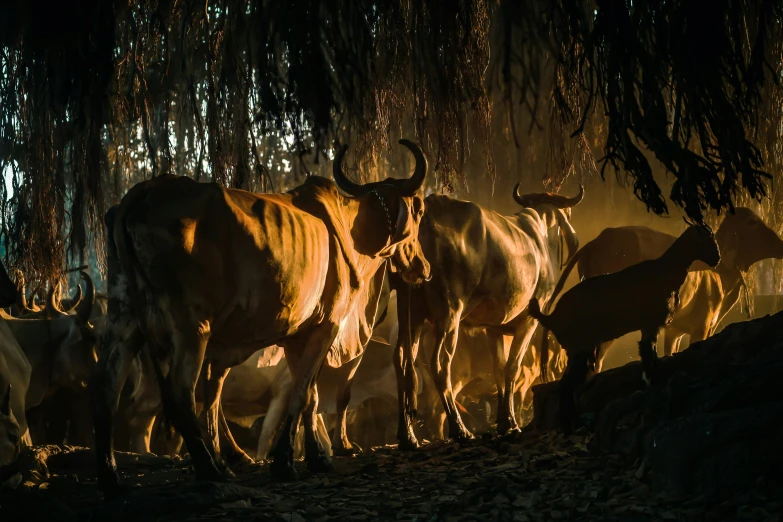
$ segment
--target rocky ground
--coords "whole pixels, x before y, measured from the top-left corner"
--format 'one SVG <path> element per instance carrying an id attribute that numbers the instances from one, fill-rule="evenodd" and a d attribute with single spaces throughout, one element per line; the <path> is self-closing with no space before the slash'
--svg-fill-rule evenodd
<path id="1" fill-rule="evenodd" d="M 634 362 L 599 374 L 582 388 L 578 401 L 585 427 L 569 438 L 556 433 L 559 398 L 557 382 L 534 387 L 534 422 L 521 434 L 508 437 L 481 437 L 467 444 L 447 443 L 428 444 L 416 451 L 402 452 L 393 447 L 379 447 L 353 458 L 334 458 L 335 472 L 323 475 L 304 475 L 297 483 L 274 482 L 265 463 L 238 469 L 236 478 L 226 483 L 196 482 L 186 459 L 119 454 L 117 460 L 132 488 L 128 497 L 105 502 L 96 487 L 92 451 L 80 448 L 49 446 L 30 449 L 15 463 L 0 469 L 0 483 L 9 484 L 0 493 L 0 521 L 148 521 L 352 520 L 481 521 L 615 520 L 624 522 L 655 520 L 706 521 L 743 520 L 780 521 L 783 510 L 783 397 L 780 384 L 783 373 L 783 313 L 733 325 L 718 334 L 660 362 L 655 386 L 641 387 L 641 366 Z"/>
<path id="2" fill-rule="evenodd" d="M 551 520 L 613 520 L 624 521 L 669 520 L 696 521 L 751 520 L 780 520 L 783 509 L 783 487 L 760 483 L 729 495 L 671 497 L 656 492 L 647 467 L 618 455 L 592 455 L 590 435 L 561 436 L 552 432 L 544 434 L 529 433 L 509 438 L 483 438 L 467 444 L 447 443 L 429 445 L 414 452 L 401 452 L 393 447 L 376 448 L 367 454 L 351 458 L 335 458 L 335 472 L 324 475 L 307 475 L 301 462 L 304 477 L 297 483 L 279 483 L 271 479 L 267 465 L 260 464 L 240 470 L 230 483 L 196 482 L 186 459 L 120 454 L 118 461 L 133 489 L 126 498 L 105 502 L 96 487 L 91 450 L 67 447 L 39 447 L 28 455 L 24 483 L 0 493 L 0 521 L 71 520 L 108 521 L 141 520 L 187 521 L 316 520 L 387 520 L 448 521 L 491 520 L 528 521 Z"/>

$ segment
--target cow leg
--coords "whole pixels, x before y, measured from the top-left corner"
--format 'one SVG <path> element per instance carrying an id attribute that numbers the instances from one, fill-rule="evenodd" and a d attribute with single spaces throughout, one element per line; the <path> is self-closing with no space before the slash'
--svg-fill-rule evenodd
<path id="1" fill-rule="evenodd" d="M 397 289 L 398 317 L 398 333 L 397 344 L 393 359 L 397 381 L 398 405 L 398 423 L 397 436 L 399 449 L 407 450 L 416 449 L 419 445 L 413 429 L 413 420 L 417 414 L 418 382 L 415 366 L 425 319 L 423 309 L 423 295 L 406 284 Z"/>
<path id="2" fill-rule="evenodd" d="M 255 462 L 247 454 L 236 442 L 229 428 L 223 411 L 222 402 L 219 401 L 219 406 L 218 417 L 220 434 L 223 438 L 224 443 L 221 450 L 224 460 L 230 465 L 235 465 L 243 463 L 251 464 Z"/>
<path id="3" fill-rule="evenodd" d="M 335 428 L 331 443 L 333 455 L 348 456 L 358 453 L 349 440 L 347 434 L 347 410 L 351 395 L 351 387 L 357 370 L 361 362 L 362 357 L 361 355 L 337 369 L 337 384 L 336 407 L 337 416 Z"/>
<path id="4" fill-rule="evenodd" d="M 561 426 L 563 433 L 567 435 L 571 433 L 573 423 L 577 416 L 578 412 L 575 398 L 575 394 L 580 385 L 584 383 L 588 377 L 595 370 L 596 353 L 596 349 L 590 350 L 582 350 L 573 356 L 569 355 L 566 369 L 560 382 L 560 398 L 559 411 L 561 419 Z"/>
<path id="5" fill-rule="evenodd" d="M 282 422 L 288 401 L 292 384 L 290 379 L 286 381 L 286 386 L 278 391 L 273 390 L 273 396 L 264 419 L 259 436 L 256 456 L 256 460 L 264 460 L 268 458 L 270 453 L 277 428 L 279 428 Z"/>
<path id="6" fill-rule="evenodd" d="M 689 345 L 693 344 L 693 343 L 707 339 L 710 335 L 710 329 L 707 325 L 703 325 L 691 331 L 689 335 Z M 680 352 L 681 343 L 679 343 L 675 352 L 676 353 Z"/>
<path id="7" fill-rule="evenodd" d="M 435 329 L 436 343 L 431 362 L 434 380 L 444 406 L 449 424 L 449 436 L 456 440 L 468 440 L 473 438 L 472 434 L 468 431 L 463 422 L 457 407 L 451 381 L 451 363 L 456 349 L 461 311 L 461 304 L 459 309 L 450 313 L 449 317 L 441 324 L 437 324 Z"/>
<path id="8" fill-rule="evenodd" d="M 285 347 L 285 355 L 294 378 L 294 384 L 289 398 L 288 411 L 281 430 L 278 431 L 277 441 L 274 446 L 271 470 L 276 477 L 285 480 L 295 480 L 297 476 L 293 460 L 293 451 L 297 433 L 304 409 L 311 404 L 315 390 L 316 377 L 339 331 L 338 325 L 327 323 L 314 328 L 303 352 L 290 346 Z M 313 444 L 305 448 L 318 454 L 308 456 L 308 463 L 311 467 L 326 468 L 330 466 L 329 459 L 317 438 L 313 437 Z M 309 419 L 310 428 L 314 428 L 313 419 Z"/>
<path id="9" fill-rule="evenodd" d="M 310 471 L 317 473 L 331 471 L 332 467 L 326 448 L 319 436 L 319 426 L 323 421 L 318 413 L 319 396 L 317 382 L 322 364 L 316 368 L 311 392 L 308 397 L 303 410 L 302 421 L 304 429 L 304 444 L 305 460 Z M 285 353 L 290 368 L 302 369 L 302 360 L 298 358 L 296 354 Z M 328 443 L 328 437 L 324 440 Z"/>
<path id="10" fill-rule="evenodd" d="M 303 419 L 305 438 L 305 461 L 310 471 L 315 473 L 330 472 L 333 468 L 328 454 L 320 436 L 320 428 L 323 424 L 323 420 L 317 411 L 319 399 L 317 384 L 313 390 L 309 403 L 304 411 Z M 329 442 L 328 435 L 324 442 Z"/>
<path id="11" fill-rule="evenodd" d="M 656 377 L 657 357 L 656 345 L 658 334 L 661 329 L 657 329 L 643 330 L 641 339 L 639 343 L 639 354 L 642 361 L 643 371 L 642 378 L 647 385 L 651 384 Z"/>
<path id="12" fill-rule="evenodd" d="M 204 391 L 204 407 L 206 419 L 206 435 L 212 443 L 207 447 L 212 453 L 212 457 L 221 470 L 230 472 L 222 457 L 220 444 L 221 424 L 226 424 L 225 430 L 229 430 L 224 418 L 222 423 L 220 414 L 221 408 L 220 398 L 224 381 L 230 370 L 231 369 L 217 365 L 214 361 L 207 360 L 203 365 L 201 375 Z"/>
<path id="13" fill-rule="evenodd" d="M 141 454 L 148 454 L 151 452 L 150 447 L 150 443 L 152 435 L 153 426 L 157 415 L 148 415 L 132 414 L 128 420 L 128 425 L 130 433 L 130 451 Z"/>
<path id="14" fill-rule="evenodd" d="M 679 348 L 685 333 L 679 330 L 670 327 L 664 329 L 663 350 L 663 356 L 670 356 L 679 351 Z"/>
<path id="15" fill-rule="evenodd" d="M 161 393 L 163 401 L 164 411 L 182 437 L 193 462 L 198 480 L 222 480 L 223 476 L 217 467 L 213 457 L 216 453 L 211 437 L 204 441 L 196 413 L 196 408 L 194 392 L 201 370 L 208 341 L 207 335 L 194 329 L 185 331 L 175 326 L 172 338 L 173 346 L 170 371 L 162 387 Z"/>
<path id="16" fill-rule="evenodd" d="M 499 434 L 520 430 L 514 415 L 514 392 L 520 374 L 522 361 L 538 322 L 531 317 L 527 317 L 520 328 L 516 332 L 513 339 L 505 369 L 505 389 L 510 393 L 504 393 L 503 400 L 499 402 L 497 421 Z"/>
<path id="17" fill-rule="evenodd" d="M 498 404 L 502 403 L 505 392 L 505 375 L 504 370 L 506 363 L 505 345 L 503 335 L 488 330 L 486 334 L 491 347 L 491 354 L 493 361 L 493 373 L 497 389 L 498 399 Z"/>
<path id="18" fill-rule="evenodd" d="M 319 413 L 317 416 L 317 435 L 323 446 L 327 448 L 330 440 L 329 433 L 323 415 Z M 327 454 L 329 453 L 327 450 Z"/>
<path id="19" fill-rule="evenodd" d="M 601 344 L 598 350 L 598 355 L 595 364 L 595 372 L 599 374 L 602 369 L 603 361 L 610 347 L 614 341 L 608 341 Z"/>
<path id="20" fill-rule="evenodd" d="M 445 433 L 445 424 L 446 418 L 439 394 L 435 385 L 433 373 L 429 365 L 422 362 L 418 365 L 421 379 L 421 390 L 418 402 L 420 406 L 419 414 L 424 418 L 424 428 L 429 440 L 443 440 L 446 438 Z"/>
<path id="21" fill-rule="evenodd" d="M 202 381 L 204 385 L 204 399 L 207 428 L 207 434 L 211 438 L 215 453 L 213 457 L 218 465 L 223 466 L 229 463 L 238 463 L 242 462 L 253 463 L 252 459 L 238 446 L 231 433 L 224 415 L 220 397 L 225 379 L 231 369 L 217 366 L 213 361 L 202 370 Z M 222 448 L 220 442 L 221 435 L 226 443 Z"/>
<path id="22" fill-rule="evenodd" d="M 124 489 L 121 485 L 114 458 L 113 439 L 113 421 L 119 404 L 120 394 L 131 368 L 132 362 L 143 342 L 143 337 L 133 321 L 129 320 L 116 323 L 107 336 L 107 340 L 94 370 L 89 387 L 93 414 L 95 438 L 96 468 L 99 487 L 108 498 L 121 493 Z"/>

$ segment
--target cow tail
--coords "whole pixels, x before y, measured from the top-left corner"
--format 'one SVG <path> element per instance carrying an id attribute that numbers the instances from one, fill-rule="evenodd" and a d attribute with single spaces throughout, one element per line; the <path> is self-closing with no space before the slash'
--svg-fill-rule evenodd
<path id="1" fill-rule="evenodd" d="M 539 302 L 537 298 L 533 297 L 530 301 L 528 308 L 530 316 L 539 321 L 542 326 L 542 338 L 540 358 L 540 377 L 543 382 L 547 382 L 547 370 L 549 359 L 549 348 L 548 344 L 549 338 L 549 320 L 550 316 L 544 314 L 541 310 Z"/>
<path id="2" fill-rule="evenodd" d="M 142 203 L 155 180 L 151 180 L 132 187 L 123 199 L 117 211 L 114 223 L 114 240 L 118 258 L 122 271 L 126 277 L 126 285 L 131 312 L 135 315 L 139 327 L 146 341 L 141 349 L 147 351 L 146 355 L 151 365 L 160 389 L 163 406 L 163 413 L 161 419 L 165 427 L 170 424 L 165 412 L 174 406 L 173 396 L 158 361 L 151 347 L 158 342 L 154 335 L 150 335 L 147 321 L 153 310 L 149 307 L 155 303 L 149 303 L 147 299 L 151 286 L 149 278 L 139 262 L 127 222 L 129 213 Z"/>

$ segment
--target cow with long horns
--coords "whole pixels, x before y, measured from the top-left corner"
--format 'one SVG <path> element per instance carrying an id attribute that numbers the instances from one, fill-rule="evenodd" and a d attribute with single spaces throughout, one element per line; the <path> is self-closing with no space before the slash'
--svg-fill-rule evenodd
<path id="1" fill-rule="evenodd" d="M 272 473 L 281 478 L 294 478 L 293 445 L 300 420 L 305 424 L 306 460 L 311 470 L 324 471 L 331 465 L 316 435 L 317 395 L 315 380 L 324 361 L 335 368 L 359 356 L 369 339 L 388 258 L 407 281 L 415 284 L 429 278 L 429 265 L 419 249 L 418 228 L 425 206 L 418 192 L 426 178 L 427 162 L 419 147 L 407 140 L 400 141 L 414 154 L 417 164 L 411 179 L 392 179 L 361 185 L 348 181 L 340 167 L 347 147 L 340 149 L 334 161 L 334 182 L 312 175 L 304 184 L 285 194 L 256 194 L 166 175 L 134 186 L 122 200 L 114 221 L 113 239 L 124 276 L 111 292 L 124 294 L 120 309 L 128 312 L 123 320 L 113 321 L 92 384 L 99 486 L 108 494 L 117 493 L 120 486 L 111 444 L 112 419 L 119 395 L 142 336 L 155 364 L 162 351 L 170 350 L 171 365 L 165 381 L 158 371 L 165 413 L 182 435 L 199 479 L 221 479 L 217 422 L 221 387 L 230 367 L 241 363 L 258 349 L 277 344 L 283 347 L 295 382 L 273 453 Z M 195 412 L 194 387 L 204 365 L 208 365 L 204 399 L 209 437 L 202 438 Z M 342 197 L 338 187 L 353 197 Z"/>
<path id="2" fill-rule="evenodd" d="M 54 289 L 50 290 L 48 298 L 51 317 L 15 318 L 0 310 L 0 315 L 12 332 L 32 366 L 32 375 L 25 405 L 29 409 L 38 405 L 45 399 L 61 389 L 83 390 L 95 366 L 98 339 L 89 321 L 92 311 L 92 304 L 94 300 L 94 286 L 88 274 L 83 272 L 82 276 L 87 284 L 87 291 L 77 306 L 74 315 L 67 314 L 58 309 L 53 296 Z"/>
<path id="3" fill-rule="evenodd" d="M 578 239 L 569 221 L 570 209 L 582 200 L 585 191 L 572 198 L 547 193 L 521 195 L 517 184 L 513 198 L 524 208 L 513 216 L 503 216 L 473 203 L 436 195 L 429 196 L 425 202 L 427 208 L 418 231 L 423 254 L 432 265 L 433 279 L 419 286 L 401 285 L 398 289 L 398 309 L 399 331 L 395 361 L 398 378 L 399 421 L 398 438 L 402 447 L 414 447 L 418 444 L 411 425 L 411 418 L 415 411 L 416 383 L 414 364 L 424 323 L 428 321 L 433 325 L 436 341 L 430 367 L 447 415 L 450 437 L 458 439 L 472 438 L 460 416 L 453 393 L 450 373 L 460 324 L 485 329 L 492 340 L 495 378 L 499 399 L 497 418 L 499 431 L 504 432 L 519 428 L 514 413 L 513 397 L 522 359 L 537 324 L 526 310 L 531 297 L 548 298 L 554 286 L 557 267 L 549 252 L 548 229 L 558 226 L 571 255 L 578 249 Z M 513 340 L 507 360 L 504 351 L 502 335 L 512 336 Z"/>

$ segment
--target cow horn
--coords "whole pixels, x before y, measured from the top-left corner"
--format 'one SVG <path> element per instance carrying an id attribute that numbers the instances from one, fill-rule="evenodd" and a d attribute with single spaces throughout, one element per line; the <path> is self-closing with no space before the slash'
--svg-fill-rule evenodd
<path id="1" fill-rule="evenodd" d="M 27 308 L 26 285 L 24 274 L 20 269 L 14 268 L 11 273 L 13 273 L 16 277 L 15 283 L 16 287 L 17 297 L 16 304 L 18 308 L 20 313 Z"/>
<path id="2" fill-rule="evenodd" d="M 95 300 L 95 287 L 92 279 L 86 271 L 80 271 L 80 275 L 84 279 L 86 288 L 85 295 L 76 307 L 76 314 L 79 319 L 84 322 L 88 322 L 91 316 L 94 302 Z"/>
<path id="3" fill-rule="evenodd" d="M 59 281 L 56 283 L 51 285 L 49 291 L 47 292 L 46 305 L 46 313 L 47 317 L 52 318 L 56 315 L 67 315 L 58 307 L 55 297 L 55 292 L 59 292 L 60 288 L 60 283 Z"/>
<path id="4" fill-rule="evenodd" d="M 547 193 L 535 193 L 522 195 L 520 192 L 520 183 L 516 183 L 513 193 L 514 199 L 520 206 L 529 207 L 539 203 L 549 203 L 560 209 L 570 208 L 579 204 L 584 199 L 584 186 L 580 184 L 580 191 L 578 195 L 571 197 L 564 196 L 559 194 Z"/>
<path id="5" fill-rule="evenodd" d="M 520 192 L 520 183 L 516 183 L 513 193 L 513 197 L 514 199 L 519 205 L 524 207 L 527 206 L 526 202 Z"/>
<path id="6" fill-rule="evenodd" d="M 65 313 L 69 313 L 75 311 L 77 307 L 82 300 L 83 296 L 83 291 L 82 293 L 81 285 L 77 285 L 76 295 L 71 299 L 68 300 L 68 308 L 64 308 L 63 310 Z M 60 304 L 63 304 L 62 300 Z"/>
<path id="7" fill-rule="evenodd" d="M 413 175 L 409 179 L 405 180 L 401 183 L 403 191 L 411 195 L 418 191 L 422 187 L 427 175 L 428 167 L 428 162 L 420 147 L 412 141 L 405 139 L 400 139 L 398 143 L 409 149 L 414 156 L 416 163 Z"/>
<path id="8" fill-rule="evenodd" d="M 333 176 L 338 187 L 348 194 L 355 197 L 360 196 L 368 192 L 370 189 L 360 184 L 355 183 L 346 177 L 342 169 L 343 160 L 348 148 L 348 145 L 343 145 L 336 154 L 333 163 Z"/>

